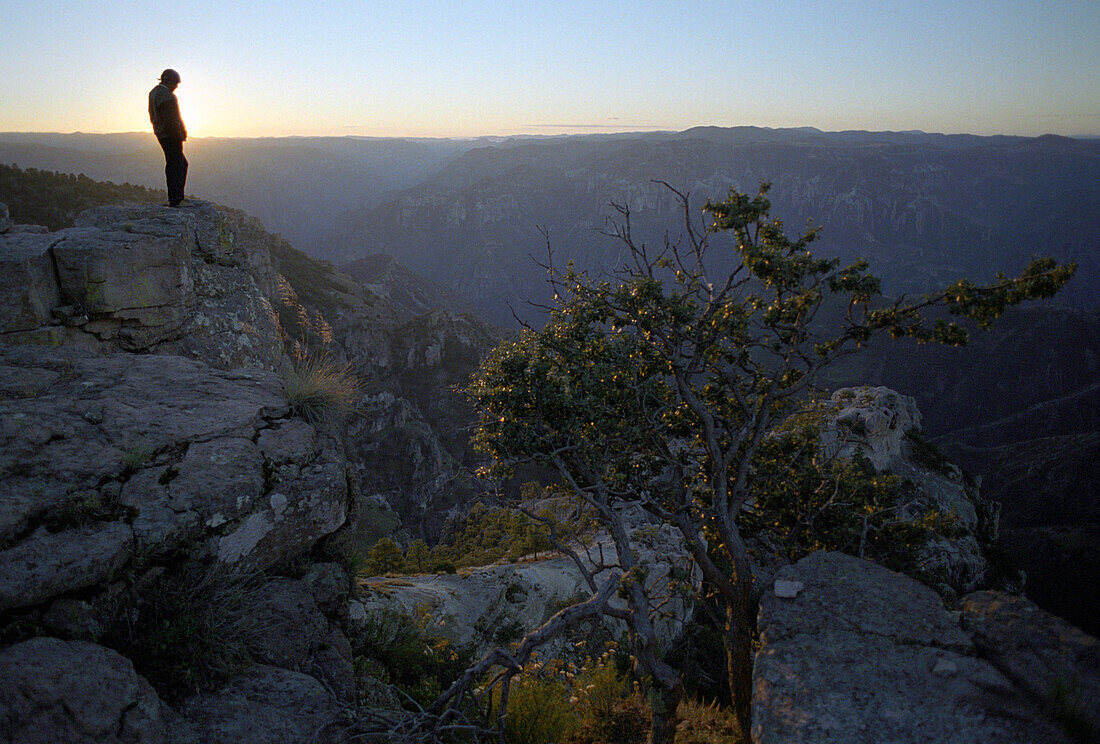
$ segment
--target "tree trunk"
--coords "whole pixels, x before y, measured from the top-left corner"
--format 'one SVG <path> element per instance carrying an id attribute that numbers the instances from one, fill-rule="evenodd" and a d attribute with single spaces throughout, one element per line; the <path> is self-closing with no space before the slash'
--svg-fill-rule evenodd
<path id="1" fill-rule="evenodd" d="M 751 600 L 751 584 L 738 586 L 738 596 L 731 601 L 727 597 L 726 616 L 726 626 L 724 634 L 724 643 L 727 655 L 727 670 L 733 710 L 744 741 L 751 741 L 751 714 L 753 662 L 752 643 L 755 633 L 755 625 L 754 606 Z"/>
<path id="2" fill-rule="evenodd" d="M 652 716 L 650 729 L 647 740 L 647 744 L 674 744 L 677 729 L 679 721 L 678 708 L 683 692 L 682 684 L 678 682 L 671 688 L 665 688 L 655 680 L 651 680 L 652 684 L 647 693 L 648 701 Z"/>

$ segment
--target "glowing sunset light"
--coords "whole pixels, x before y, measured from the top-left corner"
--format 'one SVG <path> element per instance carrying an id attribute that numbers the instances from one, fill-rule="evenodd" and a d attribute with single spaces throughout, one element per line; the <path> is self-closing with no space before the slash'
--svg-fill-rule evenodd
<path id="1" fill-rule="evenodd" d="M 180 106 L 193 136 L 356 135 L 474 136 L 689 128 L 698 125 L 814 126 L 825 129 L 920 129 L 945 132 L 1099 134 L 1100 113 L 1100 4 L 1086 0 L 1044 4 L 1007 2 L 811 2 L 755 3 L 696 0 L 689 2 L 429 2 L 390 3 L 338 1 L 308 9 L 279 0 L 256 7 L 201 0 L 176 11 L 150 2 L 81 4 L 45 0 L 8 6 L 0 36 L 0 131 L 147 131 L 143 98 L 161 69 L 171 66 L 181 71 Z"/>

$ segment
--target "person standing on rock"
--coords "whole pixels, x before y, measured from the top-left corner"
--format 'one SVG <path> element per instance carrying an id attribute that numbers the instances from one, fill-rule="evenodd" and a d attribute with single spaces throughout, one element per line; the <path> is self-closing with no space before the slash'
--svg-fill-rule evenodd
<path id="1" fill-rule="evenodd" d="M 187 138 L 187 132 L 180 114 L 178 99 L 174 93 L 181 81 L 179 73 L 173 69 L 165 69 L 160 76 L 160 83 L 150 91 L 148 109 L 154 133 L 163 149 L 166 161 L 165 171 L 168 195 L 168 207 L 178 207 L 183 202 L 188 163 L 183 154 L 183 143 Z"/>

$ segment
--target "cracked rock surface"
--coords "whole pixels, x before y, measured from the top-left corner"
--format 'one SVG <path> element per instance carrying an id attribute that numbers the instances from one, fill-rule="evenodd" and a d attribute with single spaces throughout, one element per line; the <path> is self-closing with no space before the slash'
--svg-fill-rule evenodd
<path id="1" fill-rule="evenodd" d="M 219 370 L 197 361 L 169 355 L 100 355 L 82 350 L 0 345 L 0 488 L 6 496 L 0 515 L 0 610 L 30 605 L 102 582 L 139 552 L 145 561 L 181 547 L 193 555 L 214 554 L 225 563 L 263 567 L 305 548 L 343 524 L 347 490 L 345 463 L 336 446 L 299 420 L 290 419 L 277 376 L 262 370 Z"/>
<path id="2" fill-rule="evenodd" d="M 778 571 L 778 580 L 803 582 L 805 588 L 794 598 L 782 598 L 769 589 L 761 600 L 758 622 L 761 645 L 756 657 L 753 679 L 753 742 L 764 744 L 798 741 L 807 744 L 868 744 L 1004 742 L 1069 742 L 1060 727 L 1043 717 L 1040 703 L 982 657 L 971 638 L 931 588 L 875 564 L 843 554 L 820 551 Z"/>
<path id="3" fill-rule="evenodd" d="M 90 744 L 161 744 L 169 741 L 164 707 L 148 682 L 137 674 L 129 661 L 110 649 L 80 641 L 65 642 L 54 638 L 36 638 L 0 650 L 0 674 L 4 694 L 0 696 L 0 741 L 24 744 L 53 744 L 57 742 L 78 742 Z"/>
<path id="4" fill-rule="evenodd" d="M 196 202 L 185 209 L 168 209 L 151 205 L 98 207 L 78 215 L 72 228 L 49 233 L 11 232 L 0 234 L 0 295 L 6 300 L 0 307 L 0 339 L 13 343 L 44 343 L 100 349 L 182 354 L 225 369 L 258 365 L 273 370 L 279 363 L 281 346 L 271 300 L 277 279 L 268 253 L 240 237 L 243 226 L 233 214 L 205 202 Z"/>

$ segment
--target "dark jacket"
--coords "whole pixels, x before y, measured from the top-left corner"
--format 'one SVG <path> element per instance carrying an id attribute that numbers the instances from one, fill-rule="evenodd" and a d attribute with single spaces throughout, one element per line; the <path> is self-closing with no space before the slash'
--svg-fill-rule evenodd
<path id="1" fill-rule="evenodd" d="M 166 139 L 181 142 L 187 140 L 187 131 L 181 118 L 178 100 L 175 94 L 163 84 L 159 84 L 149 92 L 149 115 L 153 130 L 158 139 Z"/>

